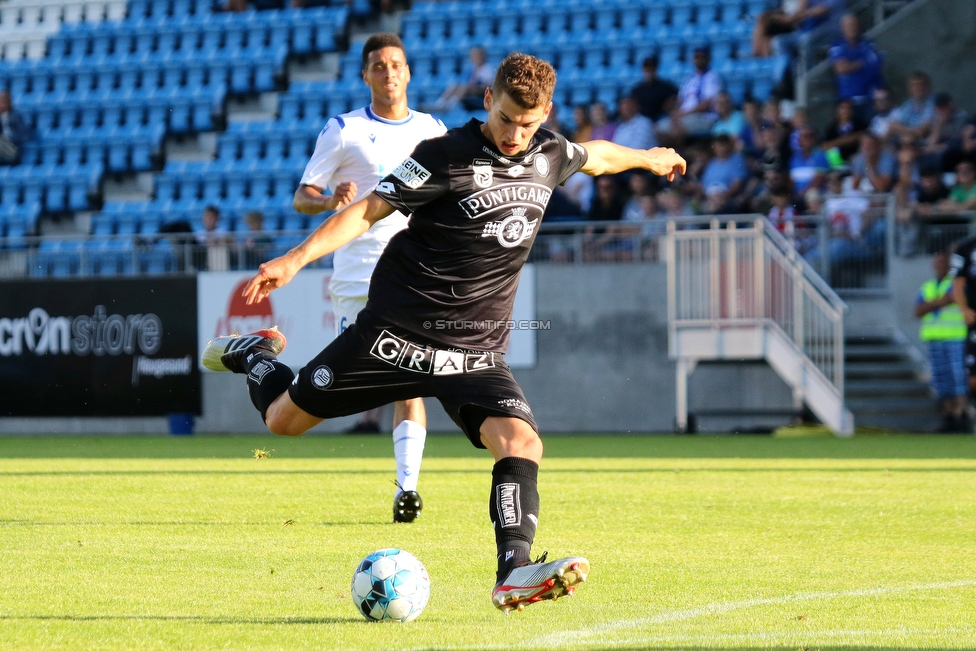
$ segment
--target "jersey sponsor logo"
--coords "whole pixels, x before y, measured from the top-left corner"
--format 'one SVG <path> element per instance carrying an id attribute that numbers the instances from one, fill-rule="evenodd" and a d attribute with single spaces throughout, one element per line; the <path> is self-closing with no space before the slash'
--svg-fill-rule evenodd
<path id="1" fill-rule="evenodd" d="M 474 181 L 480 188 L 487 188 L 491 186 L 493 179 L 493 174 L 490 160 L 478 159 L 474 159 L 472 165 L 472 169 L 474 177 Z"/>
<path id="2" fill-rule="evenodd" d="M 379 183 L 376 188 L 375 191 L 379 193 L 388 194 L 394 194 L 395 190 L 395 187 L 393 183 L 384 181 Z"/>
<path id="3" fill-rule="evenodd" d="M 512 177 L 516 177 L 522 174 L 525 170 L 524 166 L 520 165 L 515 165 L 507 171 L 508 175 Z"/>
<path id="4" fill-rule="evenodd" d="M 538 220 L 528 221 L 526 214 L 527 210 L 523 207 L 515 207 L 511 215 L 499 222 L 489 222 L 485 224 L 481 237 L 496 237 L 499 243 L 506 248 L 511 248 L 519 245 L 532 236 Z"/>
<path id="5" fill-rule="evenodd" d="M 371 348 L 371 355 L 391 365 L 415 373 L 439 375 L 452 375 L 469 372 L 475 372 L 496 367 L 494 353 L 488 352 L 467 353 L 462 351 L 437 349 L 412 343 L 383 330 Z"/>
<path id="6" fill-rule="evenodd" d="M 567 156 L 571 161 L 574 157 L 574 152 L 578 152 L 581 157 L 585 151 L 583 147 L 577 143 L 567 141 L 567 146 L 566 150 Z"/>
<path id="7" fill-rule="evenodd" d="M 494 152 L 489 148 L 487 146 L 483 146 L 482 150 L 489 155 L 500 162 L 507 165 L 511 165 L 512 161 L 509 159 L 499 155 Z"/>
<path id="8" fill-rule="evenodd" d="M 528 404 L 522 400 L 513 398 L 498 400 L 499 405 L 504 407 L 513 408 L 523 412 L 524 413 L 531 415 L 531 410 Z"/>
<path id="9" fill-rule="evenodd" d="M 469 218 L 476 218 L 497 211 L 520 206 L 526 207 L 535 206 L 544 211 L 551 196 L 552 190 L 545 185 L 532 183 L 512 183 L 499 184 L 487 189 L 475 193 L 459 201 L 459 205 Z"/>
<path id="10" fill-rule="evenodd" d="M 547 176 L 549 172 L 549 163 L 548 159 L 541 155 L 535 157 L 534 166 L 537 173 L 541 176 Z"/>
<path id="11" fill-rule="evenodd" d="M 323 365 L 318 367 L 313 371 L 311 379 L 313 386 L 320 390 L 326 390 L 332 385 L 334 378 L 334 374 L 328 366 Z"/>
<path id="12" fill-rule="evenodd" d="M 508 528 L 519 527 L 521 523 L 520 484 L 513 483 L 501 483 L 496 486 L 496 507 L 501 520 L 501 528 Z"/>
<path id="13" fill-rule="evenodd" d="M 391 174 L 401 180 L 404 184 L 413 189 L 421 187 L 427 180 L 431 178 L 431 173 L 416 161 L 408 156 Z"/>

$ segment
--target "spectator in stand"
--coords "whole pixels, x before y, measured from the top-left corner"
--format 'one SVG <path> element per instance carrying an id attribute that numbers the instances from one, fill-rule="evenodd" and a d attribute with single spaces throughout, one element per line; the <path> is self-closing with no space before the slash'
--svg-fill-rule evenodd
<path id="1" fill-rule="evenodd" d="M 938 208 L 941 203 L 950 197 L 950 189 L 944 184 L 942 172 L 935 168 L 922 168 L 917 189 L 914 196 L 914 215 L 922 219 L 926 219 L 940 214 Z"/>
<path id="2" fill-rule="evenodd" d="M 244 269 L 257 269 L 260 264 L 272 258 L 272 246 L 274 241 L 271 235 L 264 231 L 264 220 L 263 213 L 255 209 L 244 214 L 244 222 L 247 228 L 242 244 L 244 251 Z"/>
<path id="3" fill-rule="evenodd" d="M 637 102 L 640 113 L 655 123 L 671 113 L 678 93 L 678 87 L 670 81 L 661 79 L 657 76 L 659 60 L 657 56 L 650 56 L 644 59 L 642 66 L 643 81 L 632 89 L 631 95 Z"/>
<path id="4" fill-rule="evenodd" d="M 869 123 L 869 131 L 884 141 L 888 139 L 892 117 L 893 107 L 890 91 L 885 88 L 877 88 L 873 94 L 873 116 Z"/>
<path id="5" fill-rule="evenodd" d="M 956 166 L 956 184 L 950 189 L 949 197 L 938 204 L 938 208 L 944 213 L 955 213 L 976 210 L 976 165 L 969 161 L 963 161 Z"/>
<path id="6" fill-rule="evenodd" d="M 563 187 L 567 194 L 569 199 L 578 205 L 580 209 L 579 214 L 584 215 L 589 213 L 592 202 L 594 187 L 593 177 L 578 171 L 568 179 Z"/>
<path id="7" fill-rule="evenodd" d="M 929 76 L 925 72 L 917 71 L 909 75 L 908 84 L 909 99 L 892 112 L 891 120 L 889 124 L 889 132 L 897 137 L 906 136 L 918 141 L 924 139 L 928 134 L 931 128 L 935 113 L 935 103 L 931 91 L 931 84 Z"/>
<path id="8" fill-rule="evenodd" d="M 808 114 L 804 108 L 795 108 L 789 122 L 791 128 L 789 137 L 790 151 L 795 152 L 800 149 L 800 135 L 802 130 L 810 126 Z"/>
<path id="9" fill-rule="evenodd" d="M 597 102 L 591 105 L 589 112 L 591 127 L 591 140 L 601 140 L 612 141 L 617 126 L 615 122 L 611 121 L 606 105 L 601 102 Z"/>
<path id="10" fill-rule="evenodd" d="M 472 69 L 464 81 L 451 85 L 433 105 L 436 110 L 449 111 L 459 103 L 465 110 L 472 111 L 483 110 L 485 89 L 491 86 L 494 80 L 495 72 L 495 66 L 488 63 L 487 53 L 484 47 L 477 45 L 470 48 L 469 57 Z"/>
<path id="11" fill-rule="evenodd" d="M 976 163 L 976 117 L 973 117 L 964 127 L 961 133 L 961 150 L 959 153 L 959 159 L 966 160 Z"/>
<path id="12" fill-rule="evenodd" d="M 828 191 L 824 200 L 824 211 L 829 222 L 828 264 L 833 266 L 853 261 L 865 257 L 868 253 L 867 244 L 861 236 L 864 229 L 863 214 L 870 205 L 867 199 L 856 194 L 845 193 L 843 189 L 843 173 L 835 171 L 830 173 L 828 179 Z M 818 266 L 821 259 L 821 249 L 817 244 L 804 255 L 811 263 Z"/>
<path id="13" fill-rule="evenodd" d="M 842 100 L 850 100 L 857 116 L 863 122 L 867 122 L 871 116 L 871 106 L 874 90 L 883 86 L 881 70 L 882 60 L 873 43 L 863 36 L 857 16 L 851 13 L 846 13 L 841 20 L 841 31 L 844 37 L 837 40 L 829 50 L 829 57 L 836 75 L 838 87 L 838 98 Z"/>
<path id="14" fill-rule="evenodd" d="M 616 178 L 610 175 L 605 175 L 595 178 L 595 192 L 588 215 L 589 221 L 621 221 L 624 207 L 626 202 Z"/>
<path id="15" fill-rule="evenodd" d="M 866 193 L 887 193 L 892 189 L 897 171 L 897 162 L 894 155 L 882 146 L 881 140 L 874 133 L 866 132 L 860 136 L 860 151 L 854 157 L 851 163 L 851 167 L 853 175 L 851 187 L 855 190 Z"/>
<path id="16" fill-rule="evenodd" d="M 832 161 L 834 168 L 848 162 L 857 153 L 862 134 L 866 131 L 867 125 L 856 113 L 852 102 L 848 99 L 841 99 L 835 107 L 834 118 L 825 131 L 825 142 L 821 145 L 830 160 L 832 155 L 839 160 Z M 830 154 L 835 148 L 837 153 Z"/>
<path id="17" fill-rule="evenodd" d="M 799 150 L 794 152 L 789 164 L 790 176 L 794 184 L 797 193 L 802 194 L 809 188 L 822 188 L 824 183 L 824 175 L 830 167 L 823 150 L 817 146 L 817 135 L 813 127 L 805 127 L 800 131 Z"/>
<path id="18" fill-rule="evenodd" d="M 11 96 L 7 90 L 0 90 L 0 165 L 11 165 L 19 163 L 22 153 L 22 146 L 27 141 L 30 131 L 22 115 L 12 108 Z"/>
<path id="19" fill-rule="evenodd" d="M 707 47 L 695 47 L 693 55 L 695 72 L 682 83 L 678 95 L 678 107 L 672 114 L 670 121 L 670 130 L 675 134 L 686 133 L 693 136 L 709 134 L 717 118 L 715 111 L 715 101 L 722 88 L 722 82 L 719 76 L 710 69 L 710 53 Z"/>
<path id="20" fill-rule="evenodd" d="M 548 117 L 545 121 L 542 126 L 547 129 L 565 136 L 567 139 L 571 138 L 572 132 L 567 125 L 562 122 L 559 117 L 559 110 L 557 104 L 552 104 Z"/>
<path id="21" fill-rule="evenodd" d="M 774 54 L 774 38 L 777 42 L 775 49 L 781 52 L 785 49 L 792 50 L 801 39 L 818 27 L 836 19 L 838 12 L 842 10 L 844 3 L 840 0 L 785 0 L 779 9 L 763 12 L 759 15 L 753 31 L 753 55 L 757 57 L 768 57 Z"/>
<path id="22" fill-rule="evenodd" d="M 605 260 L 609 257 L 616 257 L 619 235 L 627 230 L 616 224 L 622 220 L 623 212 L 626 201 L 616 178 L 610 175 L 604 175 L 595 178 L 595 191 L 588 217 L 589 221 L 600 222 L 613 222 L 599 231 L 592 227 L 586 227 L 585 236 L 586 257 L 591 260 Z"/>
<path id="23" fill-rule="evenodd" d="M 587 142 L 592 140 L 592 125 L 590 121 L 589 114 L 586 106 L 578 105 L 573 110 L 574 125 L 575 129 L 570 139 L 574 142 L 579 143 Z"/>
<path id="24" fill-rule="evenodd" d="M 199 270 L 224 271 L 229 268 L 229 245 L 231 240 L 227 231 L 220 223 L 220 211 L 215 205 L 209 205 L 204 208 L 201 219 L 202 229 L 196 229 L 197 247 L 194 258 L 194 266 Z"/>
<path id="25" fill-rule="evenodd" d="M 922 151 L 923 159 L 923 165 L 931 165 L 947 171 L 955 168 L 956 164 L 962 159 L 963 139 L 963 133 L 968 121 L 968 114 L 957 107 L 951 96 L 947 93 L 940 93 L 935 96 L 935 110 L 931 130 L 924 142 Z"/>
<path id="26" fill-rule="evenodd" d="M 934 276 L 921 285 L 916 299 L 915 316 L 921 319 L 920 339 L 928 344 L 932 375 L 932 384 L 939 399 L 939 410 L 943 420 L 938 433 L 972 433 L 973 423 L 968 414 L 968 387 L 964 360 L 967 328 L 963 314 L 953 296 L 953 280 L 956 274 L 950 273 L 949 252 L 939 251 L 932 256 Z"/>
<path id="27" fill-rule="evenodd" d="M 744 153 L 751 154 L 755 152 L 757 148 L 756 141 L 756 136 L 762 125 L 762 120 L 760 114 L 760 107 L 757 101 L 753 99 L 747 99 L 743 104 L 742 110 L 743 120 L 743 127 L 737 136 L 739 140 L 737 144 Z"/>
<path id="28" fill-rule="evenodd" d="M 621 99 L 618 108 L 618 112 L 620 120 L 616 127 L 612 141 L 616 144 L 636 149 L 649 149 L 657 146 L 657 141 L 651 120 L 640 113 L 637 101 L 633 98 L 628 96 Z"/>
<path id="29" fill-rule="evenodd" d="M 717 119 L 712 128 L 712 136 L 726 135 L 730 137 L 734 140 L 738 139 L 746 126 L 746 122 L 742 111 L 736 111 L 731 95 L 723 90 L 717 97 L 715 103 Z"/>
<path id="30" fill-rule="evenodd" d="M 733 141 L 729 135 L 723 134 L 714 138 L 712 145 L 714 156 L 707 164 L 701 177 L 701 188 L 705 198 L 705 212 L 711 214 L 738 212 L 741 204 L 741 197 L 749 177 L 748 171 L 741 153 L 735 152 Z"/>
<path id="31" fill-rule="evenodd" d="M 692 216 L 694 213 L 684 196 L 674 187 L 668 186 L 660 191 L 656 196 L 658 209 L 657 217 L 665 221 L 669 219 L 687 216 Z"/>
<path id="32" fill-rule="evenodd" d="M 644 173 L 638 172 L 631 174 L 628 180 L 628 188 L 630 192 L 630 197 L 624 205 L 622 217 L 623 221 L 640 221 L 645 213 L 645 209 L 641 200 L 645 197 L 652 196 L 651 191 L 651 185 L 647 176 Z M 653 217 L 654 212 L 652 209 L 651 213 Z"/>

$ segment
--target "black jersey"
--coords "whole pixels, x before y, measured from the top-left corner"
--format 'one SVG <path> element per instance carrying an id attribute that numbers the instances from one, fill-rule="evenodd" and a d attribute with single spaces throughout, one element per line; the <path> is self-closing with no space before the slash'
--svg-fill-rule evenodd
<path id="1" fill-rule="evenodd" d="M 524 154 L 506 158 L 481 131 L 481 121 L 471 120 L 466 126 L 450 130 L 445 136 L 421 142 L 410 156 L 373 191 L 399 211 L 410 215 L 408 228 L 394 236 L 379 259 L 371 279 L 366 310 L 384 319 L 439 344 L 460 348 L 504 352 L 508 342 L 510 319 L 520 275 L 554 186 L 562 184 L 587 162 L 586 150 L 558 134 L 540 128 Z"/>
<path id="2" fill-rule="evenodd" d="M 966 301 L 969 307 L 976 309 L 976 237 L 970 237 L 959 242 L 954 248 L 950 259 L 951 267 L 951 274 L 966 279 L 965 291 Z"/>

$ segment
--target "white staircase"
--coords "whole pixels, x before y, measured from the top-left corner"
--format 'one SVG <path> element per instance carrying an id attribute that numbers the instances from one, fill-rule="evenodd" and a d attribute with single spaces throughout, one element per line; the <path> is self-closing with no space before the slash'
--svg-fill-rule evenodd
<path id="1" fill-rule="evenodd" d="M 793 391 L 795 407 L 805 405 L 838 436 L 853 435 L 853 416 L 844 403 L 844 369 L 843 302 L 795 251 L 788 241 L 759 216 L 740 229 L 735 220 L 723 225 L 717 218 L 707 224 L 669 221 L 667 237 L 669 356 L 676 361 L 676 426 L 681 431 L 688 430 L 688 377 L 700 361 L 765 360 Z M 750 218 L 736 217 L 739 223 Z"/>

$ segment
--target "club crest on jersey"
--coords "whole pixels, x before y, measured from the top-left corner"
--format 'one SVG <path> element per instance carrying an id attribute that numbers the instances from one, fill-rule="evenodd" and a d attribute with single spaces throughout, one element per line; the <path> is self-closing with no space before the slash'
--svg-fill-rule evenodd
<path id="1" fill-rule="evenodd" d="M 313 385 L 318 389 L 323 390 L 328 389 L 332 384 L 334 379 L 334 375 L 331 369 L 327 366 L 323 365 L 318 367 L 313 371 L 311 380 Z"/>
<path id="2" fill-rule="evenodd" d="M 508 175 L 512 177 L 516 177 L 522 174 L 525 170 L 524 166 L 520 165 L 515 165 L 507 171 Z"/>
<path id="3" fill-rule="evenodd" d="M 537 173 L 541 176 L 546 176 L 549 171 L 549 163 L 548 159 L 541 155 L 535 157 L 534 166 Z"/>
<path id="4" fill-rule="evenodd" d="M 537 221 L 529 222 L 526 216 L 528 210 L 523 207 L 515 207 L 510 215 L 499 222 L 489 222 L 485 224 L 482 237 L 496 237 L 499 243 L 506 248 L 511 248 L 519 245 L 533 234 Z"/>
<path id="5" fill-rule="evenodd" d="M 493 178 L 493 174 L 490 160 L 478 159 L 474 159 L 472 163 L 472 168 L 475 183 L 478 187 L 487 188 L 491 186 Z"/>
<path id="6" fill-rule="evenodd" d="M 431 173 L 416 161 L 408 156 L 391 174 L 401 180 L 404 184 L 413 189 L 419 188 L 431 177 Z"/>

